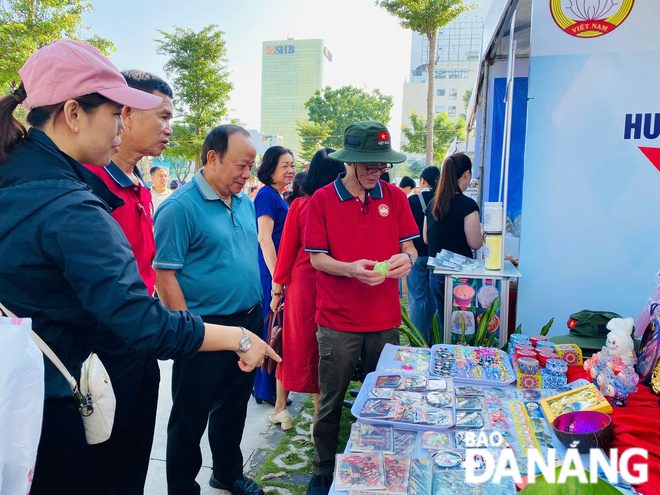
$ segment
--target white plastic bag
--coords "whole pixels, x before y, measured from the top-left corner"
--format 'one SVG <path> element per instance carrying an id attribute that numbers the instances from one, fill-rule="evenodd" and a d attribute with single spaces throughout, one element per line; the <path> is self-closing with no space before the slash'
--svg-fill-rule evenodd
<path id="1" fill-rule="evenodd" d="M 42 423 L 44 396 L 44 365 L 43 356 L 31 337 L 31 319 L 24 319 L 0 317 L 0 495 L 23 495 L 29 493 L 33 475 Z"/>

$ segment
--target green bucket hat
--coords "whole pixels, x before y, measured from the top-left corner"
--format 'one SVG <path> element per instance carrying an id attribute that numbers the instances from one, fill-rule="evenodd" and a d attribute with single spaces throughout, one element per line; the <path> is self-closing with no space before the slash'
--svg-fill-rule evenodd
<path id="1" fill-rule="evenodd" d="M 378 122 L 372 121 L 365 121 L 349 124 L 344 131 L 344 147 L 341 149 L 328 155 L 330 158 L 347 163 L 399 163 L 406 160 L 406 155 L 391 149 L 390 134 L 386 126 Z"/>
<path id="2" fill-rule="evenodd" d="M 620 318 L 620 314 L 604 311 L 583 310 L 570 315 L 567 325 L 569 329 L 569 335 L 554 337 L 550 339 L 553 343 L 558 344 L 574 343 L 584 350 L 600 350 L 606 343 L 609 331 L 606 327 L 607 323 L 613 318 Z"/>

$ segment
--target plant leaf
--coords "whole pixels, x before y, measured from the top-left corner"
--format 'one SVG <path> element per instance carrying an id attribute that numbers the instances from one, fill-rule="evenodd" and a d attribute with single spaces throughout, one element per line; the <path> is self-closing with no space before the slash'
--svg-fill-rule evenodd
<path id="1" fill-rule="evenodd" d="M 440 317 L 436 312 L 433 317 L 432 325 L 431 330 L 431 337 L 434 344 L 438 344 L 443 342 L 443 338 L 441 334 L 442 330 L 442 327 L 440 323 Z"/>
<path id="2" fill-rule="evenodd" d="M 554 322 L 554 317 L 552 317 L 542 328 L 540 334 L 542 336 L 546 336 Z"/>

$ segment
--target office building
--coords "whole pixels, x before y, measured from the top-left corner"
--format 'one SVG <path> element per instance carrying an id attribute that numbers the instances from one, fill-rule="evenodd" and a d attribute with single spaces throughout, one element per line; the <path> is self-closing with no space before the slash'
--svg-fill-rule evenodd
<path id="1" fill-rule="evenodd" d="M 466 91 L 472 91 L 477 72 L 483 31 L 483 19 L 478 12 L 468 12 L 445 26 L 439 29 L 437 41 L 437 60 L 435 72 L 434 114 L 445 112 L 450 118 L 455 119 L 466 113 L 463 97 Z M 427 68 L 429 45 L 426 36 L 412 32 L 410 72 L 409 79 L 404 85 L 402 111 L 402 125 L 408 125 L 410 113 L 414 111 L 421 115 L 426 115 L 427 84 L 428 74 Z"/>
<path id="2" fill-rule="evenodd" d="M 307 111 L 303 105 L 315 92 L 323 87 L 323 76 L 326 65 L 332 61 L 332 55 L 321 39 L 298 40 L 288 39 L 263 42 L 262 59 L 261 118 L 261 133 L 281 136 L 284 146 L 291 148 L 295 152 L 299 152 L 299 140 L 296 128 L 297 121 L 307 121 Z"/>

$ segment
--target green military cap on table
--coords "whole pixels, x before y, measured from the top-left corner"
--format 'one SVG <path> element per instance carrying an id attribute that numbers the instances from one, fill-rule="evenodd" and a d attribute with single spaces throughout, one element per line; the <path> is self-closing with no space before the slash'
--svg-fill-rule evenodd
<path id="1" fill-rule="evenodd" d="M 568 322 L 569 334 L 561 336 L 552 337 L 550 341 L 556 344 L 565 344 L 570 343 L 577 344 L 583 352 L 583 356 L 589 356 L 598 351 L 606 344 L 609 331 L 606 326 L 610 319 L 622 317 L 616 313 L 605 311 L 583 310 L 570 315 Z M 637 350 L 640 344 L 639 340 L 634 340 L 635 348 Z"/>

